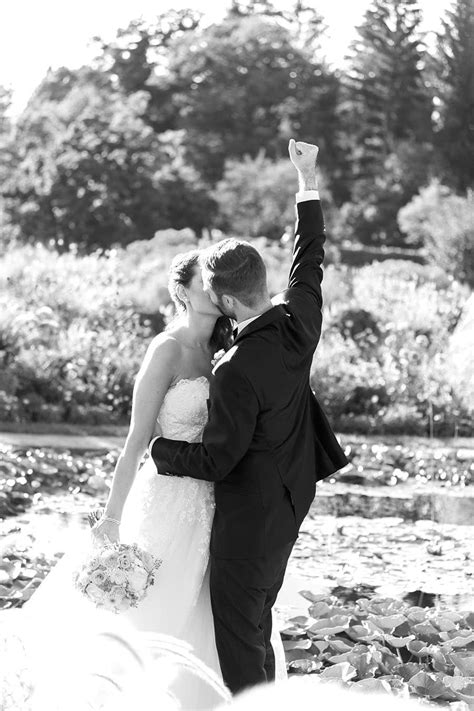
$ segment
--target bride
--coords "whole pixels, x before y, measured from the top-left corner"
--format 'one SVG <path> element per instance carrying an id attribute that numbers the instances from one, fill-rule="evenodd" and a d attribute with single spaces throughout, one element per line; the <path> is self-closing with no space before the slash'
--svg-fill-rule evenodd
<path id="1" fill-rule="evenodd" d="M 207 397 L 213 357 L 220 350 L 229 348 L 232 343 L 232 322 L 220 312 L 203 289 L 198 250 L 175 256 L 170 268 L 169 290 L 179 315 L 166 331 L 155 337 L 149 347 L 135 382 L 130 428 L 125 444 L 117 463 L 109 496 L 102 516 L 92 529 L 96 538 L 129 543 L 134 542 L 163 561 L 154 584 L 140 605 L 123 614 L 138 631 L 171 635 L 190 644 L 196 656 L 222 679 L 215 642 L 209 587 L 209 545 L 214 512 L 213 484 L 202 480 L 161 476 L 150 457 L 138 468 L 158 423 L 165 437 L 193 442 L 199 441 L 207 419 Z M 52 606 L 54 598 L 60 596 L 64 608 L 64 588 L 66 571 L 73 567 L 73 556 L 66 555 L 27 604 L 30 609 L 41 609 L 41 600 Z M 185 678 L 172 689 L 184 707 L 209 708 L 216 702 L 215 692 L 205 688 L 198 678 Z M 277 665 L 277 680 L 286 676 L 283 646 L 276 632 L 272 637 Z M 62 577 L 63 589 L 58 585 L 58 577 Z"/>

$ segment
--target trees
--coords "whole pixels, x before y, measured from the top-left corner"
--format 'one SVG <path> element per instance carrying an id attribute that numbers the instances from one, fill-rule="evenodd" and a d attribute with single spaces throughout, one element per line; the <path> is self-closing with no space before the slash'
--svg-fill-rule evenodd
<path id="1" fill-rule="evenodd" d="M 143 117 L 158 135 L 170 130 L 182 130 L 187 159 L 211 186 L 221 179 L 226 159 L 241 159 L 247 154 L 254 157 L 263 149 L 269 157 L 278 158 L 286 154 L 288 138 L 296 131 L 303 138 L 321 141 L 323 161 L 335 163 L 337 150 L 336 112 L 339 83 L 337 77 L 316 55 L 318 39 L 323 29 L 321 17 L 301 2 L 295 3 L 295 14 L 284 13 L 274 8 L 271 2 L 246 2 L 234 2 L 223 21 L 204 28 L 195 14 L 163 14 L 157 24 L 147 28 L 141 23 L 132 23 L 112 45 L 104 45 L 102 63 L 112 76 L 116 76 L 124 93 L 145 90 L 148 101 Z M 162 28 L 163 22 L 169 31 L 164 36 Z"/>
<path id="2" fill-rule="evenodd" d="M 404 140 L 428 141 L 431 134 L 431 98 L 422 72 L 427 58 L 420 28 L 421 11 L 416 0 L 373 0 L 358 31 L 359 38 L 353 43 L 349 70 L 346 81 L 348 103 L 346 109 L 354 141 L 353 156 L 355 175 L 361 177 L 376 174 L 381 164 L 388 154 L 395 150 L 398 142 Z"/>
<path id="3" fill-rule="evenodd" d="M 12 130 L 12 121 L 9 114 L 11 104 L 12 94 L 10 90 L 0 85 L 0 248 L 3 252 L 3 246 L 11 242 L 15 235 L 14 231 L 9 223 L 5 202 L 2 196 L 1 187 L 14 169 L 16 162 L 16 154 L 15 147 L 11 140 Z"/>
<path id="4" fill-rule="evenodd" d="M 351 164 L 352 202 L 344 207 L 345 222 L 341 229 L 355 234 L 360 241 L 367 243 L 398 245 L 404 241 L 396 222 L 397 212 L 412 196 L 429 175 L 431 163 L 431 96 L 425 76 L 426 53 L 420 28 L 421 12 L 416 0 L 373 0 L 358 31 L 358 39 L 352 44 L 349 70 L 344 82 L 345 93 L 344 114 Z"/>
<path id="5" fill-rule="evenodd" d="M 288 139 L 295 129 L 300 133 L 317 129 L 324 135 L 330 134 L 330 115 L 335 109 L 334 95 L 319 106 L 316 98 L 326 92 L 327 73 L 313 63 L 306 52 L 295 47 L 289 32 L 278 23 L 263 17 L 237 16 L 230 14 L 222 23 L 184 35 L 174 44 L 170 55 L 168 84 L 175 87 L 173 101 L 180 106 L 178 124 L 187 134 L 187 157 L 210 183 L 214 183 L 222 177 L 225 159 L 239 159 L 247 154 L 254 157 L 263 149 L 270 158 L 277 159 L 286 153 Z"/>
<path id="6" fill-rule="evenodd" d="M 335 205 L 340 208 L 337 231 L 341 239 L 354 239 L 370 245 L 403 245 L 407 240 L 398 227 L 396 214 L 433 176 L 440 175 L 442 183 L 461 191 L 472 182 L 474 167 L 473 116 L 473 10 L 468 0 L 457 0 L 440 36 L 435 73 L 426 71 L 427 56 L 420 27 L 421 13 L 416 0 L 372 0 L 352 47 L 347 71 L 331 69 L 320 52 L 325 23 L 317 11 L 303 0 L 295 0 L 288 11 L 268 0 L 233 0 L 224 19 L 208 27 L 193 10 L 172 10 L 157 16 L 156 21 L 133 20 L 110 43 L 100 43 L 100 54 L 92 66 L 73 71 L 64 68 L 48 73 L 15 126 L 10 125 L 7 114 L 8 96 L 0 91 L 0 206 L 3 222 L 15 224 L 26 241 L 50 241 L 62 249 L 73 243 L 89 250 L 151 237 L 158 229 L 190 227 L 198 233 L 216 223 L 215 191 L 220 207 L 219 224 L 236 224 L 222 195 L 233 180 L 238 194 L 264 153 L 263 183 L 274 170 L 275 180 L 284 180 L 279 161 L 286 160 L 289 136 L 320 143 L 320 164 Z M 275 235 L 285 226 L 265 217 L 263 209 L 245 229 Z M 272 195 L 282 194 L 281 206 L 274 201 L 274 211 L 284 220 L 286 193 L 276 187 Z M 432 130 L 432 100 L 436 94 L 435 134 Z"/>
<path id="7" fill-rule="evenodd" d="M 114 89 L 109 78 L 102 73 L 85 69 L 74 72 L 65 69 L 50 73 L 38 90 L 18 123 L 14 138 L 18 153 L 18 164 L 2 188 L 10 221 L 19 226 L 24 240 L 47 242 L 64 251 L 74 244 L 83 250 L 104 249 L 116 244 L 126 244 L 133 240 L 151 238 L 157 230 L 172 226 L 187 226 L 200 230 L 206 225 L 213 203 L 200 187 L 194 172 L 181 164 L 178 156 L 162 143 L 152 129 L 141 119 L 146 100 L 139 91 L 127 97 Z M 180 193 L 188 194 L 185 206 L 175 198 Z"/>
<path id="8" fill-rule="evenodd" d="M 443 179 L 460 192 L 474 186 L 474 6 L 471 0 L 455 0 L 451 10 L 446 13 L 442 31 L 439 35 L 434 67 L 433 79 L 436 89 L 437 110 L 435 116 L 437 120 L 435 141 L 440 150 L 444 171 Z"/>

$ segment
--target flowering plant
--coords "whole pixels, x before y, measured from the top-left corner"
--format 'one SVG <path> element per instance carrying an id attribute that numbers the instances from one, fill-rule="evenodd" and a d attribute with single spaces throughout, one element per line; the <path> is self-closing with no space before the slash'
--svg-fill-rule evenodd
<path id="1" fill-rule="evenodd" d="M 127 610 L 131 607 L 137 607 L 139 602 L 145 597 L 150 586 L 154 584 L 156 571 L 160 566 L 162 561 L 141 549 L 135 544 L 130 545 L 122 543 L 107 541 L 101 544 L 101 548 L 86 559 L 80 568 L 74 572 L 73 580 L 75 587 L 87 597 L 96 607 L 119 613 Z"/>
<path id="2" fill-rule="evenodd" d="M 211 364 L 213 368 L 221 359 L 226 353 L 225 349 L 221 349 L 215 353 L 211 361 Z"/>

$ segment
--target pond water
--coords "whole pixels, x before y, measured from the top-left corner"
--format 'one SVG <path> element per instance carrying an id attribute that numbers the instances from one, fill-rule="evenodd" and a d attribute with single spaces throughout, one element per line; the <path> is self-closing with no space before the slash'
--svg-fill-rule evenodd
<path id="1" fill-rule="evenodd" d="M 342 601 L 364 597 L 380 596 L 404 599 L 414 605 L 444 607 L 460 610 L 474 610 L 474 526 L 440 524 L 427 520 L 412 522 L 393 517 L 368 519 L 357 516 L 337 518 L 312 512 L 305 521 L 289 562 L 286 579 L 277 604 L 279 616 L 286 617 L 305 613 L 309 603 L 298 593 L 303 590 L 334 595 Z M 0 522 L 0 555 L 19 555 L 36 574 L 25 585 L 24 599 L 28 598 L 55 561 L 88 532 L 87 515 L 97 504 L 97 500 L 88 494 L 59 492 L 39 497 L 27 512 Z M 15 604 L 22 605 L 21 594 Z"/>

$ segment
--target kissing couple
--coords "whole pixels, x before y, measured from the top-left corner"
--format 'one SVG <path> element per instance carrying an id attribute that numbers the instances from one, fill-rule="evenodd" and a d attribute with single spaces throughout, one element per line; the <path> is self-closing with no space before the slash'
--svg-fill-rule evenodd
<path id="1" fill-rule="evenodd" d="M 138 630 L 171 635 L 191 644 L 197 657 L 218 674 L 233 695 L 256 684 L 286 677 L 285 662 L 280 636 L 272 631 L 272 611 L 298 531 L 314 499 L 316 483 L 348 463 L 310 386 L 310 371 L 322 324 L 322 268 L 325 234 L 317 181 L 318 146 L 290 140 L 289 155 L 298 177 L 296 234 L 287 290 L 271 298 L 267 288 L 265 264 L 257 250 L 247 242 L 227 238 L 208 249 L 177 255 L 170 267 L 169 289 L 179 316 L 151 342 L 136 379 L 129 433 L 115 469 L 111 490 L 103 514 L 93 528 L 94 536 L 135 543 L 163 561 L 154 586 L 138 607 L 123 613 Z M 197 679 L 174 691 L 185 706 L 196 708 L 211 707 Z M 212 367 L 216 352 L 226 352 Z M 141 468 L 140 463 L 147 449 L 150 455 Z"/>

